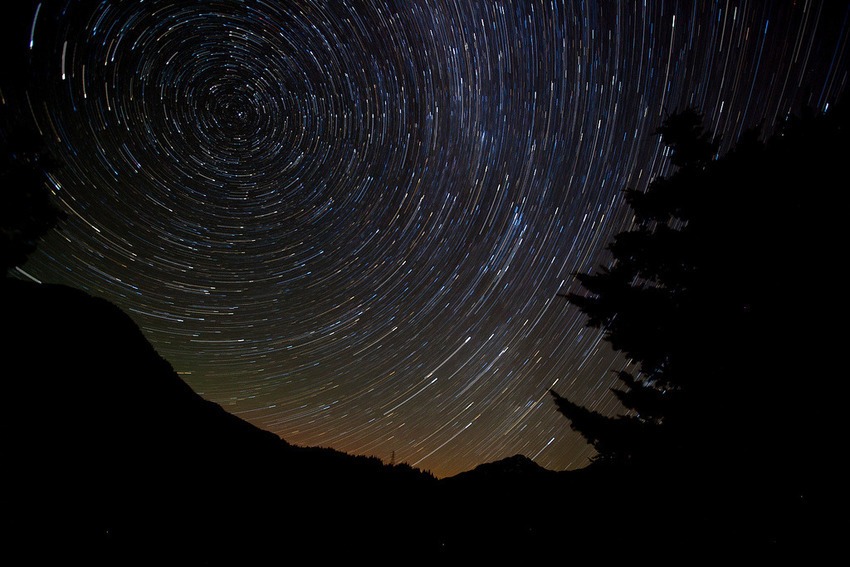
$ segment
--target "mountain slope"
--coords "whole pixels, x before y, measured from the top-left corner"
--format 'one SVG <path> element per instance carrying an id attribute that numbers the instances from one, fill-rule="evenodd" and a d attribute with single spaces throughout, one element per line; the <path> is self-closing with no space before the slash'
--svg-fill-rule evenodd
<path id="1" fill-rule="evenodd" d="M 3 332 L 6 467 L 8 471 L 4 494 L 7 525 L 13 524 L 12 539 L 26 543 L 35 563 L 53 557 L 99 557 L 106 563 L 146 562 L 163 554 L 182 554 L 182 563 L 229 564 L 229 559 L 310 550 L 350 554 L 371 550 L 376 540 L 406 549 L 427 539 L 424 518 L 412 518 L 409 531 L 387 514 L 402 501 L 413 507 L 428 494 L 436 479 L 405 466 L 390 467 L 373 458 L 355 457 L 327 449 L 296 447 L 230 414 L 194 393 L 153 349 L 130 318 L 113 305 L 71 288 L 6 280 L 0 293 Z"/>
<path id="2" fill-rule="evenodd" d="M 5 479 L 2 486 L 6 535 L 31 564 L 50 564 L 78 559 L 89 565 L 262 565 L 286 563 L 306 556 L 323 563 L 338 560 L 367 559 L 425 566 L 463 561 L 547 560 L 561 557 L 563 545 L 580 551 L 590 545 L 589 537 L 608 533 L 595 527 L 609 511 L 612 499 L 598 500 L 613 479 L 586 471 L 548 472 L 520 454 L 449 478 L 439 480 L 406 465 L 386 466 L 376 458 L 353 456 L 326 448 L 294 446 L 234 416 L 194 393 L 156 352 L 130 318 L 112 304 L 67 287 L 8 280 L 0 282 L 0 307 L 3 327 Z"/>

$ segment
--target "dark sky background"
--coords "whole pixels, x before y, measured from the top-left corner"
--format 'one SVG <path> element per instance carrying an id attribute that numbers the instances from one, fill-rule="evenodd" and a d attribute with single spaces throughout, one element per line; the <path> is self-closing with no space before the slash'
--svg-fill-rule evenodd
<path id="1" fill-rule="evenodd" d="M 73 286 L 113 301 L 131 315 L 155 347 L 196 391 L 230 411 L 299 445 L 315 445 L 405 462 L 444 477 L 520 452 L 555 470 L 582 467 L 593 452 L 556 410 L 548 389 L 608 414 L 621 411 L 609 388 L 625 363 L 558 293 L 576 288 L 571 274 L 606 263 L 605 245 L 631 222 L 622 189 L 641 188 L 666 169 L 663 150 L 653 132 L 667 113 L 691 104 L 705 111 L 708 128 L 728 145 L 745 129 L 808 107 L 824 111 L 846 91 L 850 64 L 850 10 L 846 1 L 639 2 L 466 0 L 214 1 L 21 1 L 13 19 L 14 63 L 32 79 L 24 97 L 2 93 L 18 114 L 34 122 L 63 166 L 51 176 L 52 189 L 70 216 L 61 232 L 52 233 L 18 276 Z"/>

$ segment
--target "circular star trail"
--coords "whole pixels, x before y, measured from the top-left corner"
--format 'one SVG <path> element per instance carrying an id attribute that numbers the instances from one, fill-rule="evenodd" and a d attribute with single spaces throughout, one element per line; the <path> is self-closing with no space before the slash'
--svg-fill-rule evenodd
<path id="1" fill-rule="evenodd" d="M 608 389 L 625 364 L 557 293 L 575 288 L 572 274 L 606 263 L 605 244 L 631 221 L 622 190 L 642 187 L 667 168 L 655 129 L 666 114 L 691 104 L 705 111 L 710 131 L 731 143 L 744 129 L 808 106 L 823 111 L 847 89 L 849 14 L 844 2 L 593 2 L 481 0 L 213 1 L 33 3 L 28 50 L 35 86 L 26 93 L 26 110 L 63 166 L 50 177 L 58 201 L 71 214 L 62 231 L 50 235 L 24 271 L 35 279 L 69 284 L 115 302 L 136 320 L 155 347 L 198 393 L 294 444 L 322 446 L 406 462 L 444 477 L 519 452 L 554 470 L 584 466 L 592 451 L 554 408 L 548 388 L 607 414 L 621 411 Z"/>

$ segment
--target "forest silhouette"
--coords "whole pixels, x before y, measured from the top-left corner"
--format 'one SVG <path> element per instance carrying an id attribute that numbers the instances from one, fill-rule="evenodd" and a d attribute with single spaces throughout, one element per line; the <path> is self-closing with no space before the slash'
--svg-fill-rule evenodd
<path id="1" fill-rule="evenodd" d="M 628 189 L 625 196 L 634 214 L 633 227 L 617 235 L 610 244 L 611 264 L 577 276 L 578 288 L 562 294 L 586 315 L 589 326 L 602 329 L 606 340 L 630 362 L 629 369 L 617 373 L 622 386 L 613 390 L 625 411 L 614 418 L 587 409 L 552 391 L 557 407 L 597 451 L 596 463 L 620 473 L 630 486 L 619 492 L 619 499 L 643 518 L 648 529 L 631 534 L 636 540 L 666 538 L 684 551 L 723 545 L 728 548 L 813 553 L 836 543 L 838 534 L 830 516 L 843 468 L 835 458 L 838 444 L 838 412 L 832 401 L 839 374 L 836 311 L 842 292 L 828 266 L 835 264 L 842 223 L 834 204 L 847 186 L 848 120 L 846 103 L 828 112 L 785 117 L 765 141 L 758 128 L 748 132 L 724 155 L 718 156 L 719 143 L 704 129 L 703 116 L 692 107 L 668 117 L 656 132 L 667 147 L 672 173 L 654 179 L 646 191 Z"/>
<path id="2" fill-rule="evenodd" d="M 305 552 L 320 560 L 387 557 L 411 564 L 467 559 L 549 559 L 563 561 L 603 547 L 605 556 L 697 558 L 713 553 L 747 552 L 762 557 L 819 554 L 840 537 L 830 515 L 845 470 L 839 459 L 837 399 L 840 278 L 831 274 L 841 233 L 837 198 L 846 185 L 848 140 L 846 104 L 825 113 L 808 113 L 785 120 L 764 140 L 759 131 L 748 132 L 722 157 L 694 108 L 670 115 L 657 131 L 668 148 L 672 172 L 652 181 L 647 191 L 626 190 L 635 223 L 610 243 L 611 264 L 576 276 L 576 288 L 563 293 L 632 365 L 618 375 L 623 387 L 614 391 L 624 407 L 623 416 L 604 416 L 552 392 L 557 407 L 599 453 L 589 468 L 571 472 L 546 471 L 521 455 L 440 481 L 418 469 L 316 447 L 296 447 L 233 416 L 193 392 L 155 351 L 130 318 L 112 304 L 67 287 L 21 281 L 13 272 L 64 214 L 51 201 L 44 177 L 54 165 L 34 138 L 4 123 L 2 143 L 2 294 L 6 412 L 4 493 L 7 536 L 32 563 L 85 558 L 88 564 L 279 564 Z"/>

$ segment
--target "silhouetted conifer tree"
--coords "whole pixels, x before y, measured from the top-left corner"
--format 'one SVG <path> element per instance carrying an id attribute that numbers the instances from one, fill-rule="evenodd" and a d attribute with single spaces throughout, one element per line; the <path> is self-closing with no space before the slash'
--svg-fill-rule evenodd
<path id="1" fill-rule="evenodd" d="M 4 22 L 11 22 L 0 36 L 0 50 L 4 55 L 0 59 L 0 260 L 2 264 L 0 278 L 4 278 L 12 268 L 22 265 L 35 249 L 39 239 L 66 216 L 54 203 L 47 182 L 47 174 L 59 165 L 48 153 L 41 135 L 36 128 L 29 113 L 28 92 L 38 94 L 42 78 L 30 66 L 30 62 L 40 51 L 40 46 L 33 50 L 30 41 L 31 25 L 36 5 L 29 2 L 13 2 L 4 16 Z"/>
<path id="2" fill-rule="evenodd" d="M 841 292 L 836 279 L 818 274 L 835 259 L 843 215 L 834 212 L 837 197 L 846 191 L 850 150 L 846 104 L 827 112 L 787 118 L 766 141 L 758 130 L 745 133 L 729 152 L 718 157 L 719 144 L 703 127 L 703 116 L 692 108 L 668 117 L 657 132 L 668 147 L 672 173 L 653 180 L 645 192 L 627 189 L 627 201 L 634 213 L 633 225 L 610 242 L 611 265 L 576 276 L 584 292 L 563 294 L 587 316 L 589 326 L 604 330 L 606 340 L 634 364 L 618 376 L 624 387 L 614 391 L 628 414 L 610 418 L 578 405 L 552 392 L 559 410 L 596 449 L 600 460 L 636 465 L 660 483 L 671 480 L 670 470 L 712 476 L 712 490 L 747 500 L 764 515 L 811 498 L 826 467 L 812 467 L 812 455 L 829 453 L 837 434 L 824 398 L 825 378 L 839 370 L 828 337 Z"/>
<path id="3" fill-rule="evenodd" d="M 11 268 L 22 265 L 35 249 L 40 238 L 65 217 L 65 213 L 53 203 L 47 184 L 47 173 L 58 165 L 47 153 L 39 136 L 31 129 L 11 124 L 7 118 L 0 127 L 0 257 L 4 277 Z"/>

